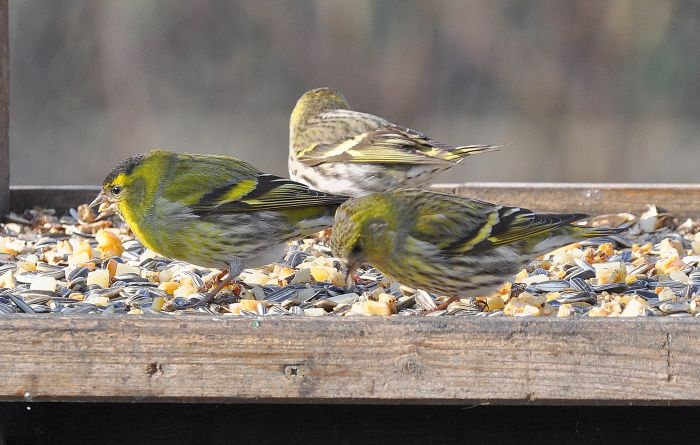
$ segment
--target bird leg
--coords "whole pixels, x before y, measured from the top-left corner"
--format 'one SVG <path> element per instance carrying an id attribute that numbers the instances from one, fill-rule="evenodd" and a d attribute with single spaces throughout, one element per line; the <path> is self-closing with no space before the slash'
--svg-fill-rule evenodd
<path id="1" fill-rule="evenodd" d="M 487 302 L 485 299 L 483 300 L 478 299 L 474 301 L 475 306 L 477 307 L 480 312 L 488 311 L 490 310 Z"/>
<path id="2" fill-rule="evenodd" d="M 457 296 L 453 296 L 449 298 L 449 299 L 442 303 L 436 306 L 432 311 L 433 312 L 446 309 L 452 303 L 458 300 L 460 298 Z"/>
<path id="3" fill-rule="evenodd" d="M 241 264 L 239 260 L 235 260 L 230 263 L 228 267 L 215 277 L 214 283 L 219 282 L 210 291 L 204 294 L 204 298 L 197 303 L 197 306 L 204 306 L 210 303 L 219 292 L 235 278 L 238 277 L 242 269 Z M 224 273 L 226 274 L 224 279 Z"/>
<path id="4" fill-rule="evenodd" d="M 205 298 L 201 300 L 200 305 L 204 305 L 209 304 L 220 291 L 233 280 L 235 276 L 228 270 L 226 270 L 221 273 L 215 277 L 214 283 L 218 282 L 215 287 L 205 294 Z M 225 279 L 221 279 L 224 275 L 225 272 Z"/>
<path id="5" fill-rule="evenodd" d="M 223 269 L 218 273 L 214 276 L 206 281 L 202 289 L 200 290 L 205 291 L 207 288 L 216 286 L 228 273 L 228 269 Z"/>
<path id="6" fill-rule="evenodd" d="M 522 293 L 524 292 L 527 286 L 526 284 L 518 283 L 513 283 L 511 287 L 510 293 L 508 297 L 505 301 L 504 303 L 506 304 L 512 300 L 516 298 Z"/>

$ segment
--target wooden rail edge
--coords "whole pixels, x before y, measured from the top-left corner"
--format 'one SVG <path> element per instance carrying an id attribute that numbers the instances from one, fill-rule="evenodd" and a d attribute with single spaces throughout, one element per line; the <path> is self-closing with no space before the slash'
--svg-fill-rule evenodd
<path id="1" fill-rule="evenodd" d="M 700 324 L 694 319 L 493 319 L 452 317 L 330 318 L 278 317 L 258 318 L 177 316 L 160 318 L 133 316 L 39 316 L 3 315 L 0 331 L 0 399 L 8 401 L 74 401 L 342 403 L 400 403 L 471 404 L 494 403 L 540 404 L 597 404 L 684 405 L 700 403 Z"/>
<path id="2" fill-rule="evenodd" d="M 10 187 L 10 207 L 12 211 L 19 212 L 35 207 L 50 208 L 63 212 L 72 207 L 74 208 L 83 203 L 89 203 L 96 197 L 101 187 L 95 186 L 63 185 L 59 186 L 19 186 L 15 185 Z"/>
<path id="3" fill-rule="evenodd" d="M 679 218 L 696 217 L 700 216 L 700 184 L 635 184 L 613 183 L 465 183 L 463 184 L 436 184 L 433 189 L 448 192 L 496 203 L 524 207 L 537 211 L 558 212 L 580 212 L 594 214 L 629 212 L 637 215 L 647 210 L 647 205 L 655 204 Z"/>
<path id="4" fill-rule="evenodd" d="M 461 184 L 435 184 L 434 189 L 497 203 L 524 207 L 539 211 L 560 212 L 584 212 L 593 214 L 627 212 L 638 214 L 646 210 L 648 204 L 656 204 L 680 218 L 700 217 L 700 185 L 692 184 L 617 184 L 551 183 L 465 183 Z M 53 208 L 64 211 L 81 203 L 90 202 L 100 189 L 96 186 L 11 186 L 11 210 L 20 211 L 35 206 Z"/>

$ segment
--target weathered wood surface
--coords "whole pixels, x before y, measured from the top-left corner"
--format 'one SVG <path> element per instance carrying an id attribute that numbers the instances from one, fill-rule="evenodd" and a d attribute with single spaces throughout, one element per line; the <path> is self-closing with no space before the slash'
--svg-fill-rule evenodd
<path id="1" fill-rule="evenodd" d="M 249 402 L 414 403 L 700 404 L 700 323 L 694 319 L 496 319 L 446 317 L 396 318 L 280 318 L 178 317 L 169 318 L 78 316 L 3 316 L 0 325 L 0 400 L 57 400 Z"/>
<path id="2" fill-rule="evenodd" d="M 8 21 L 8 0 L 0 0 L 0 215 L 5 215 L 10 207 L 10 194 L 9 190 L 10 172 L 9 147 L 9 44 Z"/>
<path id="3" fill-rule="evenodd" d="M 647 204 L 656 204 L 679 218 L 694 217 L 700 216 L 700 184 L 611 184 L 599 183 L 595 184 L 575 183 L 466 183 L 462 184 L 435 184 L 434 189 L 470 197 L 496 203 L 525 207 L 536 211 L 563 212 L 573 211 L 594 214 L 627 212 L 639 214 L 647 209 Z"/>
<path id="4" fill-rule="evenodd" d="M 691 216 L 700 218 L 700 185 L 690 184 L 590 184 L 568 183 L 466 183 L 462 184 L 435 184 L 434 189 L 498 203 L 525 207 L 540 211 L 563 212 L 570 211 L 585 212 L 593 214 L 627 212 L 638 214 L 646 210 L 646 205 L 654 203 L 664 208 L 680 218 Z M 99 190 L 99 186 L 11 186 L 11 208 L 17 212 L 35 206 L 56 208 L 62 211 L 93 199 Z"/>

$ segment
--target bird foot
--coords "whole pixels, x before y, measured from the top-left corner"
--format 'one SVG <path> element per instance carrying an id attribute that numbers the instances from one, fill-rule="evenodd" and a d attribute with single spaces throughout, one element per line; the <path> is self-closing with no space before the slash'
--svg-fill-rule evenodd
<path id="1" fill-rule="evenodd" d="M 221 290 L 231 282 L 234 279 L 228 271 L 224 270 L 205 283 L 204 289 L 200 289 L 200 294 L 204 297 L 200 299 L 194 299 L 181 307 L 184 309 L 205 307 L 210 304 Z M 205 292 L 208 287 L 210 290 Z"/>
<path id="2" fill-rule="evenodd" d="M 456 296 L 453 296 L 444 302 L 438 305 L 433 309 L 429 312 L 434 312 L 447 309 L 450 304 L 458 300 L 460 298 Z"/>
<path id="3" fill-rule="evenodd" d="M 214 287 L 219 284 L 222 280 L 227 274 L 228 273 L 226 270 L 222 270 L 211 278 L 207 279 L 202 288 L 200 288 L 200 291 L 204 293 L 205 292 L 209 289 Z"/>

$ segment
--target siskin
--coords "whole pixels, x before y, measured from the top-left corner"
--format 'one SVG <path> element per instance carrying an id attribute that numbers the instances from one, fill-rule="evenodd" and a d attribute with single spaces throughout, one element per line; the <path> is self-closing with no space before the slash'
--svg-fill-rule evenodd
<path id="1" fill-rule="evenodd" d="M 288 241 L 315 233 L 332 225 L 335 209 L 347 198 L 311 190 L 307 186 L 260 171 L 252 165 L 230 157 L 194 154 L 179 154 L 163 150 L 155 150 L 145 154 L 135 155 L 119 163 L 104 180 L 102 190 L 90 206 L 109 202 L 115 208 L 144 246 L 164 256 L 194 264 L 203 267 L 226 269 L 228 275 L 207 296 L 207 302 L 246 267 L 257 267 L 279 260 L 285 253 Z"/>
<path id="2" fill-rule="evenodd" d="M 526 266 L 530 259 L 582 238 L 595 237 L 619 233 L 624 229 L 592 228 L 570 224 L 587 216 L 583 214 L 557 214 L 535 213 L 526 209 L 498 205 L 443 193 L 406 189 L 373 194 L 362 198 L 352 199 L 341 205 L 337 212 L 330 243 L 334 255 L 346 261 L 349 276 L 359 264 L 370 263 L 388 277 L 406 285 L 451 297 L 450 302 L 459 297 L 487 295 L 498 288 L 501 284 Z"/>
<path id="3" fill-rule="evenodd" d="M 435 175 L 451 167 L 469 155 L 497 149 L 494 145 L 475 145 L 455 147 L 440 143 L 417 131 L 397 125 L 377 116 L 351 110 L 343 96 L 328 87 L 307 91 L 297 102 L 290 117 L 290 141 L 289 172 L 291 178 L 322 191 L 356 197 L 397 188 L 413 187 L 425 188 Z"/>

